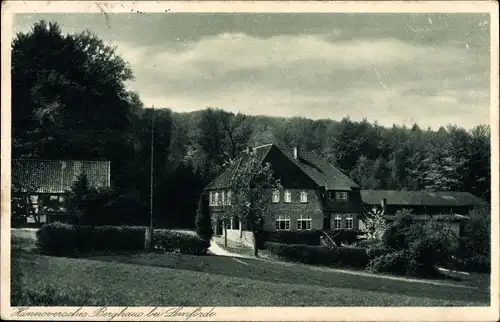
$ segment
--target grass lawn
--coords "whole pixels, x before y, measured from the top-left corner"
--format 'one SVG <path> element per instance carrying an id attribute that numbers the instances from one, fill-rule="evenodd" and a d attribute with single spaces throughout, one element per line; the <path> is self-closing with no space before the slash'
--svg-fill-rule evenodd
<path id="1" fill-rule="evenodd" d="M 17 242 L 13 240 L 12 265 L 12 280 L 17 286 L 12 290 L 21 289 L 23 293 L 17 293 L 17 299 L 24 305 L 46 305 L 149 306 L 483 306 L 489 303 L 489 289 L 442 286 L 384 279 L 370 276 L 358 276 L 342 273 L 308 269 L 301 265 L 294 265 L 249 259 L 213 256 L 196 256 L 176 254 L 132 254 L 93 256 L 88 258 L 71 258 L 44 256 L 16 248 Z"/>

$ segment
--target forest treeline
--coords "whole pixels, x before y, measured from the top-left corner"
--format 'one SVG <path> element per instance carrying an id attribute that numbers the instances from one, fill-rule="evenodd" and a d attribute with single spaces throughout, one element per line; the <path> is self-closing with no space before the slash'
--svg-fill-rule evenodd
<path id="1" fill-rule="evenodd" d="M 312 120 L 305 118 L 284 118 L 235 114 L 215 108 L 208 108 L 189 113 L 178 113 L 159 107 L 153 109 L 145 107 L 138 94 L 127 89 L 127 82 L 133 80 L 133 73 L 128 63 L 116 54 L 115 50 L 91 33 L 64 34 L 57 24 L 40 21 L 29 32 L 17 34 L 12 45 L 12 158 L 111 160 L 112 185 L 121 197 L 136 201 L 146 208 L 149 201 L 149 187 L 152 117 L 155 123 L 154 144 L 154 214 L 158 225 L 177 227 L 193 227 L 198 200 L 205 185 L 224 169 L 227 163 L 246 147 L 272 143 L 288 149 L 298 145 L 302 149 L 314 151 L 357 181 L 365 189 L 445 190 L 470 192 L 489 201 L 490 190 L 490 129 L 488 125 L 479 125 L 469 130 L 453 125 L 442 127 L 438 130 L 422 129 L 416 124 L 411 127 L 399 126 L 386 127 L 366 121 L 338 120 Z M 136 213 L 131 216 L 148 216 L 146 211 Z"/>

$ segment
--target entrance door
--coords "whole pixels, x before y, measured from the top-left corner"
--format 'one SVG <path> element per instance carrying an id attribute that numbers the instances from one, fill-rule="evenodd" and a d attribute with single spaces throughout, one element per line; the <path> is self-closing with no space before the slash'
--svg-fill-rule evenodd
<path id="1" fill-rule="evenodd" d="M 330 230 L 331 228 L 331 214 L 324 214 L 323 229 L 324 230 Z"/>
<path id="2" fill-rule="evenodd" d="M 222 235 L 223 233 L 223 225 L 222 220 L 218 219 L 217 219 L 216 231 L 216 235 Z"/>

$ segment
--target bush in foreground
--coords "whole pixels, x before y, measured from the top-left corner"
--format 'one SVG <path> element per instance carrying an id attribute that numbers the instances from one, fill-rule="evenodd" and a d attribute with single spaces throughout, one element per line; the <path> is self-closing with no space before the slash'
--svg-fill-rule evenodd
<path id="1" fill-rule="evenodd" d="M 463 228 L 463 232 L 460 241 L 457 264 L 457 268 L 470 271 L 485 272 L 490 272 L 491 253 L 490 249 L 491 223 L 491 208 L 487 205 L 478 206 L 471 210 L 469 214 L 470 218 L 465 224 Z"/>
<path id="2" fill-rule="evenodd" d="M 210 242 L 204 239 L 197 235 L 193 235 L 174 231 L 164 230 L 153 230 L 152 243 L 154 249 L 163 251 L 172 252 L 179 252 L 185 254 L 194 254 L 198 255 L 202 254 L 206 254 L 207 250 L 210 246 Z"/>
<path id="3" fill-rule="evenodd" d="M 317 245 L 320 245 L 320 238 L 323 233 L 319 230 L 304 230 L 302 231 L 265 231 L 261 232 L 260 237 L 266 242 L 289 244 Z"/>
<path id="4" fill-rule="evenodd" d="M 444 224 L 430 220 L 424 223 L 414 223 L 407 217 L 402 217 L 402 219 L 389 226 L 384 235 L 383 242 L 372 246 L 366 251 L 371 260 L 369 267 L 375 272 L 381 272 L 422 277 L 433 277 L 437 275 L 436 265 L 446 263 L 450 261 L 458 246 L 457 238 L 451 230 Z"/>
<path id="5" fill-rule="evenodd" d="M 37 244 L 40 250 L 46 254 L 59 256 L 80 254 L 96 252 L 131 251 L 140 251 L 144 249 L 145 233 L 145 227 L 117 226 L 82 226 L 65 224 L 56 222 L 42 226 L 37 232 Z M 158 250 L 169 251 L 179 251 L 183 253 L 200 254 L 205 253 L 209 246 L 209 242 L 204 240 L 198 236 L 179 232 L 162 229 L 156 229 L 153 235 L 153 248 Z"/>
<path id="6" fill-rule="evenodd" d="M 298 244 L 284 244 L 280 243 L 266 242 L 265 246 L 269 253 L 274 256 L 282 259 L 309 264 L 314 264 L 330 266 L 341 266 L 363 268 L 368 264 L 369 259 L 364 248 L 346 247 L 339 247 L 331 249 L 322 246 L 318 246 Z"/>

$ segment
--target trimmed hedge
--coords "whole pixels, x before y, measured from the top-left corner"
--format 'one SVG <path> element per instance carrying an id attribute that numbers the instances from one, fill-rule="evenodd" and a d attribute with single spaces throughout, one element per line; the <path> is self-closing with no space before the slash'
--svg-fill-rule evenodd
<path id="1" fill-rule="evenodd" d="M 67 255 L 77 253 L 84 253 L 98 251 L 117 251 L 140 250 L 144 248 L 145 227 L 113 226 L 100 226 L 98 227 L 73 225 L 56 222 L 55 223 L 47 224 L 41 227 L 37 232 L 37 246 L 45 253 L 56 255 Z"/>
<path id="2" fill-rule="evenodd" d="M 146 227 L 116 226 L 85 226 L 71 225 L 57 222 L 42 226 L 36 233 L 38 247 L 43 253 L 53 255 L 71 255 L 95 252 L 128 251 L 139 251 L 144 250 Z M 153 231 L 153 237 L 152 244 L 154 249 L 169 251 L 179 251 L 183 253 L 200 254 L 205 253 L 210 244 L 197 236 L 163 229 Z"/>
<path id="3" fill-rule="evenodd" d="M 260 233 L 260 237 L 262 241 L 267 242 L 290 244 L 317 245 L 320 245 L 321 241 L 320 240 L 322 233 L 320 230 L 299 230 L 297 231 L 264 231 Z"/>
<path id="4" fill-rule="evenodd" d="M 309 264 L 314 264 L 330 266 L 343 266 L 360 268 L 364 268 L 369 263 L 369 259 L 364 248 L 346 247 L 339 247 L 332 249 L 322 246 L 318 246 L 298 244 L 286 244 L 270 242 L 266 242 L 265 246 L 271 255 L 282 259 Z"/>
<path id="5" fill-rule="evenodd" d="M 184 254 L 206 254 L 207 250 L 210 246 L 210 242 L 204 239 L 197 235 L 193 235 L 174 231 L 164 230 L 154 230 L 152 238 L 152 244 L 155 249 L 158 250 L 170 252 L 175 252 L 177 251 Z"/>

